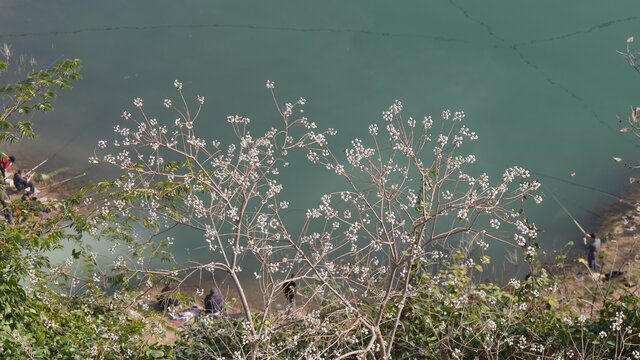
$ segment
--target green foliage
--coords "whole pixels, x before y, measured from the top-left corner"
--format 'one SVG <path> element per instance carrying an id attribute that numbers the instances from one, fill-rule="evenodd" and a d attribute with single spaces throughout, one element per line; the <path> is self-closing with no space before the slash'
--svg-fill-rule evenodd
<path id="1" fill-rule="evenodd" d="M 489 359 L 502 358 L 525 359 L 559 359 L 572 358 L 595 359 L 631 359 L 640 345 L 640 302 L 637 297 L 627 296 L 609 304 L 595 317 L 579 317 L 566 306 L 561 306 L 554 296 L 554 282 L 544 270 L 522 282 L 512 282 L 506 286 L 489 283 L 478 284 L 473 278 L 474 265 L 456 256 L 458 260 L 446 261 L 438 266 L 439 271 L 422 259 L 414 265 L 415 275 L 411 281 L 412 295 L 404 305 L 391 354 L 393 359 Z M 248 357 L 252 350 L 252 343 L 247 341 L 251 336 L 244 321 L 204 316 L 182 330 L 172 358 L 180 359 L 237 358 Z M 275 317 L 273 324 L 263 327 L 261 339 L 253 343 L 261 354 L 266 354 L 275 359 L 301 358 L 308 354 L 322 352 L 328 359 L 337 350 L 343 353 L 361 348 L 371 337 L 362 327 L 351 333 L 351 349 L 334 349 L 336 333 L 317 331 L 316 336 L 304 336 L 307 326 L 306 321 Z M 392 329 L 394 317 L 400 309 L 395 305 L 391 305 L 391 315 L 382 324 L 383 333 Z M 320 324 L 339 323 L 345 319 L 334 318 L 328 310 L 320 320 Z M 260 323 L 260 314 L 254 314 Z"/>
<path id="2" fill-rule="evenodd" d="M 14 202 L 18 215 L 13 226 L 0 220 L 0 264 L 0 347 L 3 358 L 62 359 L 75 359 L 98 358 L 111 359 L 134 358 L 148 359 L 156 358 L 162 349 L 148 344 L 143 336 L 148 336 L 150 329 L 140 315 L 134 317 L 126 306 L 132 303 L 125 292 L 111 297 L 100 281 L 85 277 L 74 263 L 80 261 L 82 269 L 89 270 L 95 265 L 95 260 L 88 256 L 81 243 L 77 243 L 78 249 L 73 249 L 68 260 L 62 265 L 52 264 L 48 256 L 51 250 L 60 248 L 63 240 L 74 241 L 78 239 L 76 224 L 82 226 L 84 218 L 73 203 L 78 199 L 73 198 L 70 202 L 51 204 L 56 210 L 46 216 L 34 216 L 23 201 Z"/>
<path id="3" fill-rule="evenodd" d="M 473 281 L 470 275 L 471 266 L 447 263 L 444 268 L 433 275 L 429 271 L 420 270 L 419 275 L 413 278 L 412 285 L 418 292 L 408 300 L 403 310 L 393 358 L 430 359 L 451 357 L 489 359 L 494 358 L 543 359 L 576 357 L 590 359 L 623 358 L 631 356 L 639 344 L 637 333 L 640 329 L 638 299 L 631 295 L 609 305 L 594 318 L 579 317 L 569 311 L 568 307 L 560 307 L 553 291 L 554 283 L 543 270 L 536 276 L 531 276 L 521 284 L 515 281 L 505 288 L 492 283 L 478 284 Z M 616 327 L 616 317 L 621 321 Z M 423 262 L 415 266 L 422 266 Z"/>
<path id="4" fill-rule="evenodd" d="M 64 201 L 45 204 L 35 201 L 14 201 L 10 205 L 15 215 L 14 226 L 0 220 L 0 359 L 87 359 L 91 358 L 114 359 L 156 359 L 169 355 L 172 349 L 148 344 L 151 335 L 160 333 L 157 327 L 151 327 L 141 314 L 130 310 L 132 299 L 127 291 L 113 292 L 97 274 L 91 276 L 97 265 L 95 257 L 80 240 L 90 226 L 87 218 L 79 208 L 83 198 L 83 192 Z M 17 120 L 17 115 L 26 115 L 34 111 L 50 111 L 58 89 L 69 88 L 72 81 L 79 79 L 80 61 L 66 59 L 48 69 L 36 71 L 17 83 L 0 86 L 0 142 L 13 142 L 25 137 L 33 138 L 37 136 L 29 120 Z M 61 248 L 64 240 L 76 244 L 65 264 L 53 264 L 49 257 L 51 251 Z M 6 62 L 0 61 L 0 75 L 9 69 Z M 126 281 L 116 276 L 111 283 Z"/>
<path id="5" fill-rule="evenodd" d="M 81 66 L 80 60 L 66 59 L 48 69 L 38 70 L 17 83 L 0 86 L 0 133 L 0 143 L 5 142 L 12 143 L 22 138 L 34 138 L 38 135 L 34 132 L 32 122 L 28 120 L 16 120 L 15 115 L 27 115 L 34 111 L 50 111 L 54 109 L 52 103 L 55 99 L 57 90 L 71 87 L 71 82 L 80 79 L 79 71 Z M 0 75 L 9 69 L 6 62 L 0 61 Z"/>

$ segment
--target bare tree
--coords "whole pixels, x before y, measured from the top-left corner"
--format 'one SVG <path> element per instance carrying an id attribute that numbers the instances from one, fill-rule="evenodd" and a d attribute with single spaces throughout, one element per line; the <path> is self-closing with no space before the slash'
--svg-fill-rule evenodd
<path id="1" fill-rule="evenodd" d="M 441 119 L 405 117 L 402 103 L 398 100 L 382 114 L 382 125 L 370 124 L 368 141 L 353 139 L 351 148 L 336 154 L 329 145 L 328 137 L 337 133 L 333 128 L 318 132 L 316 124 L 305 117 L 294 117 L 294 109 L 304 106 L 305 100 L 279 105 L 272 81 L 266 83 L 283 122 L 257 138 L 249 132 L 250 119 L 230 115 L 227 120 L 239 140 L 224 147 L 220 140 L 205 140 L 196 126 L 205 99 L 198 95 L 195 112 L 183 95 L 181 82 L 175 81 L 180 105 L 166 98 L 163 105 L 176 111 L 179 118 L 167 125 L 145 113 L 142 99 L 133 100 L 140 115 L 122 114 L 134 127 L 116 126 L 118 153 L 91 156 L 90 162 L 106 162 L 121 168 L 127 174 L 112 184 L 118 190 L 105 197 L 91 224 L 95 233 L 108 230 L 125 239 L 131 253 L 114 262 L 113 271 L 122 271 L 153 280 L 159 276 L 183 277 L 196 272 L 219 271 L 229 275 L 240 300 L 247 336 L 238 340 L 251 346 L 239 357 L 266 358 L 278 357 L 304 338 L 308 344 L 300 356 L 342 358 L 390 357 L 406 301 L 417 293 L 411 280 L 425 270 L 416 264 L 423 259 L 437 260 L 438 246 L 459 241 L 463 236 L 474 244 L 481 263 L 490 261 L 484 253 L 491 243 L 503 243 L 523 249 L 526 257 L 535 257 L 537 227 L 527 220 L 523 209 L 524 199 L 543 200 L 535 192 L 540 184 L 529 179 L 529 171 L 517 166 L 507 169 L 493 186 L 487 174 L 474 169 L 475 155 L 458 155 L 463 142 L 476 140 L 478 136 L 464 124 L 465 112 L 442 111 Z M 306 210 L 306 219 L 297 231 L 287 225 L 288 201 L 284 184 L 278 180 L 280 169 L 290 166 L 288 158 L 292 152 L 304 152 L 308 160 L 344 179 L 348 187 L 323 195 L 317 207 Z M 142 256 L 144 248 L 156 256 L 167 242 L 159 240 L 167 229 L 186 227 L 200 231 L 212 261 L 206 264 L 178 265 L 174 271 L 153 267 L 151 260 Z M 305 300 L 292 315 L 283 315 L 273 308 L 286 283 L 295 281 L 305 294 Z M 141 219 L 155 234 L 145 238 L 132 236 L 129 222 Z M 249 258 L 256 258 L 261 266 L 252 278 L 240 276 Z M 251 307 L 246 291 L 258 288 L 263 292 L 262 307 Z M 287 341 L 274 341 L 277 330 L 295 326 L 296 334 Z M 466 264 L 479 267 L 471 257 Z M 107 141 L 99 141 L 99 148 L 107 147 Z"/>

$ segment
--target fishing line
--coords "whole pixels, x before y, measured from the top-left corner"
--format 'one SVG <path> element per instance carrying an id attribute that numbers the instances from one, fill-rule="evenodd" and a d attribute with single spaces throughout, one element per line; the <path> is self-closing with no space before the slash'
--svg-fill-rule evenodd
<path id="1" fill-rule="evenodd" d="M 54 159 L 61 151 L 65 149 L 73 142 L 79 137 L 84 134 L 86 130 L 85 128 L 81 128 L 80 130 L 61 147 L 47 159 Z"/>
<path id="2" fill-rule="evenodd" d="M 34 171 L 42 165 L 50 160 L 53 160 L 60 152 L 66 148 L 76 139 L 85 132 L 83 131 L 85 130 L 81 130 L 69 140 L 54 153 L 39 164 L 30 170 L 27 174 L 27 175 L 32 172 Z M 79 173 L 75 176 L 72 178 L 78 178 L 80 173 L 81 174 L 86 173 L 86 171 L 90 169 L 95 165 L 91 165 L 85 170 Z M 52 185 L 46 186 L 46 188 L 51 187 L 49 186 L 57 185 L 57 183 Z M 70 180 L 72 179 L 66 179 L 68 180 L 66 181 Z"/>
<path id="3" fill-rule="evenodd" d="M 591 209 L 591 208 L 579 202 L 574 199 L 565 197 L 561 195 L 560 195 L 557 190 L 555 193 L 559 200 L 560 199 L 567 207 L 571 207 L 573 209 L 579 209 L 584 212 L 588 213 L 600 219 L 604 219 L 604 216 Z M 546 185 L 545 188 L 549 188 Z"/>
<path id="4" fill-rule="evenodd" d="M 565 212 L 573 221 L 580 230 L 585 234 L 587 234 L 586 230 L 585 230 L 571 214 L 568 210 L 559 200 L 549 188 L 549 193 L 555 200 Z"/>
<path id="5" fill-rule="evenodd" d="M 35 167 L 30 170 L 27 174 L 32 172 L 45 163 L 49 160 L 53 159 L 63 150 L 67 147 L 75 140 L 84 133 L 84 129 L 80 128 L 82 129 L 66 143 L 61 147 L 52 155 L 47 158 Z M 51 69 L 56 63 L 60 61 L 65 55 L 61 54 L 44 69 L 47 70 Z M 10 98 L 1 106 L 0 110 L 4 109 L 10 101 Z"/>
<path id="6" fill-rule="evenodd" d="M 568 184 L 584 188 L 590 190 L 595 191 L 613 198 L 621 202 L 626 203 L 630 205 L 634 205 L 634 203 L 630 202 L 619 196 L 615 194 L 596 188 L 591 186 L 585 185 L 550 175 L 531 170 L 528 170 L 532 173 L 559 181 L 564 182 Z"/>
<path id="7" fill-rule="evenodd" d="M 45 70 L 48 70 L 53 67 L 54 64 L 60 60 L 63 56 L 64 55 L 60 55 L 57 59 L 52 62 Z M 11 100 L 12 99 L 8 99 L 0 108 L 0 110 L 2 110 L 8 105 Z"/>

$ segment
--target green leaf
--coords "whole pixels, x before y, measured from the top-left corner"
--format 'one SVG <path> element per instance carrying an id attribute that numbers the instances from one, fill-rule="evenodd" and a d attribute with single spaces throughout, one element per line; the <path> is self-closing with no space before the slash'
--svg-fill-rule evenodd
<path id="1" fill-rule="evenodd" d="M 156 359 L 164 356 L 164 352 L 160 350 L 148 350 L 146 353 L 146 355 L 152 358 Z"/>

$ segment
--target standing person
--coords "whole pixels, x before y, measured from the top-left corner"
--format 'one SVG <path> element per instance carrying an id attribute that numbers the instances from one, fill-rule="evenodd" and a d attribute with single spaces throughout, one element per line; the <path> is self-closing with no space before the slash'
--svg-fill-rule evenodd
<path id="1" fill-rule="evenodd" d="M 298 274 L 293 274 L 288 281 L 284 282 L 282 286 L 283 292 L 286 298 L 288 303 L 287 314 L 290 314 L 296 306 L 296 300 L 295 298 L 296 294 L 300 294 L 297 291 L 297 283 L 293 280 Z"/>
<path id="2" fill-rule="evenodd" d="M 204 301 L 205 309 L 206 313 L 218 314 L 224 311 L 225 303 L 221 295 L 219 290 L 215 288 L 212 288 L 207 296 L 206 294 Z"/>
<path id="3" fill-rule="evenodd" d="M 19 191 L 21 191 L 27 188 L 30 188 L 31 192 L 31 193 L 35 194 L 35 188 L 32 182 L 30 181 L 33 174 L 26 177 L 22 174 L 25 172 L 21 169 L 19 169 L 14 175 L 13 180 L 15 188 Z"/>
<path id="4" fill-rule="evenodd" d="M 4 183 L 0 184 L 0 203 L 2 206 L 3 214 L 8 223 L 11 225 L 13 224 L 12 217 L 13 219 L 13 214 L 11 208 L 9 207 L 10 201 L 10 199 L 6 192 L 4 187 Z"/>
<path id="5" fill-rule="evenodd" d="M 13 156 L 9 156 L 3 152 L 1 152 L 0 155 L 0 172 L 2 173 L 3 183 L 4 183 L 6 176 L 6 169 L 7 169 L 15 162 L 16 158 Z"/>
<path id="6" fill-rule="evenodd" d="M 586 234 L 583 238 L 583 242 L 585 246 L 589 251 L 588 258 L 588 265 L 591 270 L 596 271 L 597 269 L 596 259 L 597 259 L 599 252 L 601 248 L 601 239 L 596 237 L 595 233 Z M 591 240 L 588 242 L 588 238 Z"/>

